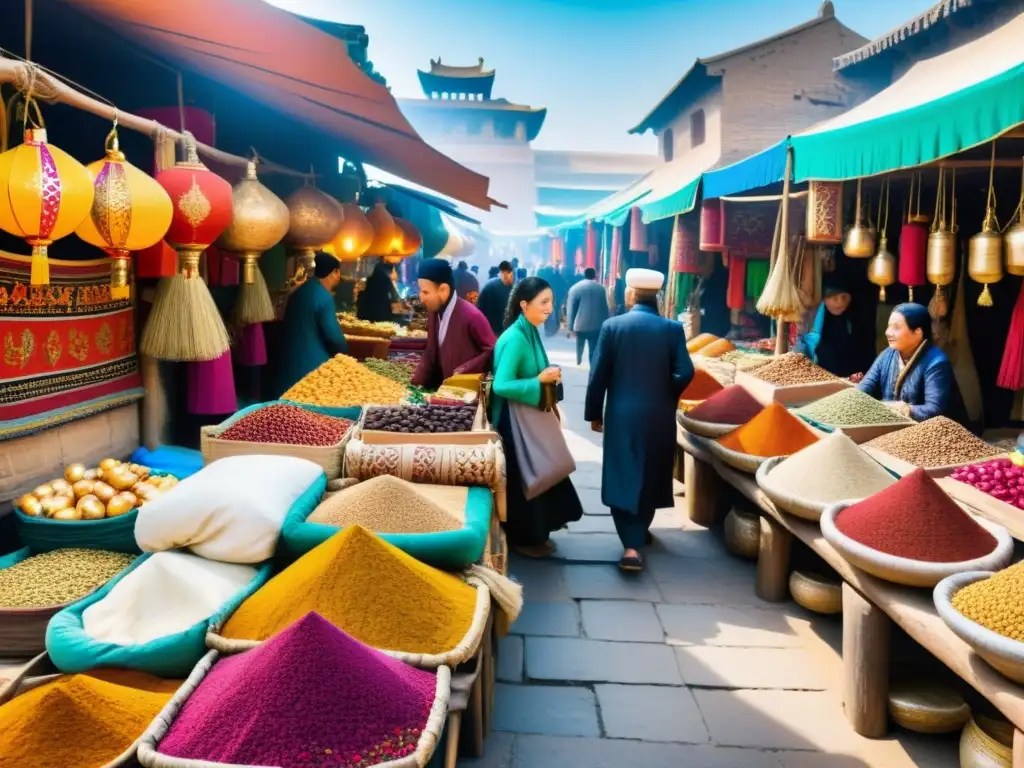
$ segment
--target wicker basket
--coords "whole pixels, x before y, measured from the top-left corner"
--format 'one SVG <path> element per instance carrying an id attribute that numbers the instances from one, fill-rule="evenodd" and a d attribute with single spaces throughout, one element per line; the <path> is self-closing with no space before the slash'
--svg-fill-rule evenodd
<path id="1" fill-rule="evenodd" d="M 897 724 L 907 730 L 919 733 L 932 734 L 953 733 L 961 730 L 970 719 L 971 715 L 970 708 L 961 695 L 955 691 L 942 685 L 927 681 L 921 681 L 912 683 L 894 684 L 890 687 L 888 702 L 889 713 Z"/>
<path id="2" fill-rule="evenodd" d="M 811 612 L 828 615 L 842 613 L 842 595 L 841 582 L 836 579 L 825 577 L 815 573 L 797 571 L 793 571 L 789 580 L 790 591 L 795 602 Z"/>
<path id="3" fill-rule="evenodd" d="M 1016 682 L 1024 684 L 1024 643 L 999 634 L 970 620 L 952 606 L 952 596 L 961 589 L 993 575 L 991 571 L 981 569 L 948 576 L 938 583 L 933 592 L 934 604 L 939 615 L 950 629 L 973 649 L 975 653 L 1004 676 Z"/>
<path id="4" fill-rule="evenodd" d="M 213 667 L 219 656 L 218 651 L 210 651 L 197 665 L 189 677 L 143 734 L 138 743 L 138 761 L 147 768 L 232 768 L 233 764 L 191 759 L 164 755 L 157 751 L 157 746 L 167 733 L 185 703 Z M 437 669 L 437 686 L 434 702 L 414 753 L 400 759 L 378 764 L 383 768 L 424 768 L 429 762 L 441 738 L 446 720 L 451 691 L 451 669 L 445 665 Z"/>
<path id="5" fill-rule="evenodd" d="M 731 554 L 748 559 L 757 559 L 760 547 L 760 519 L 759 515 L 749 513 L 735 507 L 729 511 L 724 521 L 724 536 L 726 548 Z"/>
<path id="6" fill-rule="evenodd" d="M 1013 759 L 1012 752 L 1012 743 L 1006 743 L 983 729 L 973 717 L 964 728 L 961 737 L 959 747 L 960 768 L 1012 768 Z"/>
<path id="7" fill-rule="evenodd" d="M 722 437 L 738 428 L 739 425 L 718 424 L 714 423 L 701 421 L 691 418 L 685 413 L 681 411 L 677 411 L 677 423 L 684 429 L 692 434 L 704 437 L 715 439 Z"/>
<path id="8" fill-rule="evenodd" d="M 822 535 L 851 564 L 877 577 L 890 582 L 907 586 L 928 588 L 933 587 L 948 576 L 973 571 L 1000 569 L 1008 565 L 1013 554 L 1014 541 L 1005 528 L 981 519 L 975 518 L 978 523 L 991 533 L 996 540 L 996 545 L 991 553 L 983 557 L 955 563 L 924 562 L 890 555 L 873 549 L 846 536 L 835 526 L 835 518 L 842 510 L 856 502 L 846 501 L 827 507 L 820 520 Z"/>
<path id="9" fill-rule="evenodd" d="M 760 466 L 773 457 L 764 457 L 741 453 L 727 448 L 716 441 L 709 441 L 705 444 L 714 457 L 736 470 L 750 474 L 755 474 Z"/>

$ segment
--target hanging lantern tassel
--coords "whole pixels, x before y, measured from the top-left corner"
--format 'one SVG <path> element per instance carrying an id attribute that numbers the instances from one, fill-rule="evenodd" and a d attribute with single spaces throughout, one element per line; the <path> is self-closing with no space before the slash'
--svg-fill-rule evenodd
<path id="1" fill-rule="evenodd" d="M 1009 330 L 996 383 L 1001 388 L 1015 391 L 1024 389 L 1024 284 L 1023 282 L 1011 316 Z"/>
<path id="2" fill-rule="evenodd" d="M 186 133 L 186 160 L 156 175 L 156 180 L 170 194 L 174 211 L 167 239 L 178 253 L 177 274 L 160 280 L 152 308 L 140 342 L 140 353 L 157 359 L 187 362 L 216 360 L 230 348 L 229 336 L 215 303 L 200 273 L 200 260 L 203 253 L 230 224 L 232 209 L 232 192 L 230 184 L 207 169 L 199 160 L 193 138 Z"/>

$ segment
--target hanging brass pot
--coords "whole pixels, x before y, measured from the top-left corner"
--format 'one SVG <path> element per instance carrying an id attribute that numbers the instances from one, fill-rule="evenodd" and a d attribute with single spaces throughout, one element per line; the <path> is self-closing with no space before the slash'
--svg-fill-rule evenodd
<path id="1" fill-rule="evenodd" d="M 981 232 L 970 238 L 969 247 L 968 274 L 975 281 L 983 284 L 984 288 L 977 302 L 978 306 L 992 306 L 993 302 L 988 286 L 1001 280 L 1003 276 L 1003 256 L 1002 249 L 1003 243 L 995 213 L 994 176 L 995 142 L 992 142 L 992 163 L 990 167 L 990 178 L 986 211 Z"/>
<path id="2" fill-rule="evenodd" d="M 1017 222 L 1008 229 L 1004 237 L 1004 243 L 1006 254 L 1006 267 L 1009 274 L 1017 276 L 1024 276 L 1024 163 L 1022 163 L 1022 177 L 1020 199 L 1015 214 Z"/>
<path id="3" fill-rule="evenodd" d="M 880 287 L 879 300 L 884 303 L 886 299 L 886 287 L 893 284 L 896 279 L 896 261 L 892 253 L 888 250 L 887 233 L 888 213 L 889 205 L 888 200 L 889 182 L 887 179 L 885 190 L 885 208 L 883 221 L 882 204 L 883 197 L 880 193 L 879 206 L 880 206 L 878 219 L 880 235 L 878 249 L 876 253 L 869 263 L 867 272 L 869 281 Z"/>
<path id="4" fill-rule="evenodd" d="M 864 223 L 862 215 L 862 180 L 858 179 L 854 225 L 848 231 L 845 238 L 843 247 L 845 255 L 851 258 L 869 258 L 875 253 L 875 232 Z"/>
<path id="5" fill-rule="evenodd" d="M 242 278 L 245 285 L 254 283 L 258 260 L 263 253 L 276 245 L 287 233 L 290 223 L 290 211 L 283 201 L 275 195 L 257 179 L 256 163 L 251 161 L 247 164 L 245 176 L 232 189 L 232 222 L 217 241 L 219 246 L 236 255 L 242 263 Z"/>
<path id="6" fill-rule="evenodd" d="M 951 285 L 955 276 L 956 254 L 955 217 L 949 225 L 946 218 L 946 194 L 944 169 L 940 168 L 938 189 L 936 197 L 936 210 L 928 240 L 926 260 L 926 275 L 929 282 L 940 288 Z M 954 206 L 955 204 L 955 185 L 954 187 Z"/>

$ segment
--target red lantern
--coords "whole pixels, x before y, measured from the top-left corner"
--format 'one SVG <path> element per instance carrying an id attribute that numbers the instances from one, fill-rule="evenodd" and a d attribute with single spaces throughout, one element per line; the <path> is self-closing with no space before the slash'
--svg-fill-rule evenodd
<path id="1" fill-rule="evenodd" d="M 197 270 L 199 258 L 203 251 L 215 241 L 231 222 L 232 212 L 232 188 L 230 183 L 208 170 L 199 159 L 194 144 L 188 143 L 186 160 L 156 174 L 155 178 L 171 197 L 174 206 L 174 210 L 170 227 L 165 238 L 178 252 L 180 258 L 189 262 L 186 266 L 190 266 L 193 258 Z"/>
<path id="2" fill-rule="evenodd" d="M 642 214 L 639 207 L 632 207 L 630 214 L 630 251 L 639 252 L 648 252 L 648 246 L 646 226 L 642 220 Z"/>
<path id="3" fill-rule="evenodd" d="M 597 264 L 597 231 L 592 221 L 586 224 L 585 245 L 585 259 L 584 263 L 586 268 L 596 268 Z"/>
<path id="4" fill-rule="evenodd" d="M 712 199 L 702 201 L 700 217 L 699 249 L 705 251 L 720 252 L 724 250 L 724 203 L 719 199 Z"/>

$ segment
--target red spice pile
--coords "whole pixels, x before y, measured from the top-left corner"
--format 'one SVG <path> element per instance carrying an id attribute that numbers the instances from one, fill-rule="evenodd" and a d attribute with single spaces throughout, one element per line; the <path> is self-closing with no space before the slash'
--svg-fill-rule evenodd
<path id="1" fill-rule="evenodd" d="M 689 401 L 698 400 L 704 400 L 723 390 L 723 386 L 713 376 L 703 369 L 696 368 L 693 378 L 682 394 L 680 399 Z"/>
<path id="2" fill-rule="evenodd" d="M 949 497 L 923 469 L 917 469 L 886 489 L 845 509 L 836 516 L 835 523 L 837 529 L 849 538 L 880 552 L 913 560 L 944 563 L 960 562 L 982 557 L 992 552 L 996 545 L 994 537 L 976 522 Z"/>
<path id="3" fill-rule="evenodd" d="M 763 405 L 756 400 L 747 390 L 740 385 L 732 385 L 711 396 L 702 403 L 688 412 L 687 416 L 693 420 L 717 424 L 726 424 L 739 425 L 744 424 L 759 414 L 763 409 Z"/>
<path id="4" fill-rule="evenodd" d="M 224 440 L 315 446 L 330 446 L 339 443 L 353 423 L 347 419 L 332 417 L 305 410 L 299 406 L 275 404 L 261 408 L 241 418 L 218 436 Z"/>

